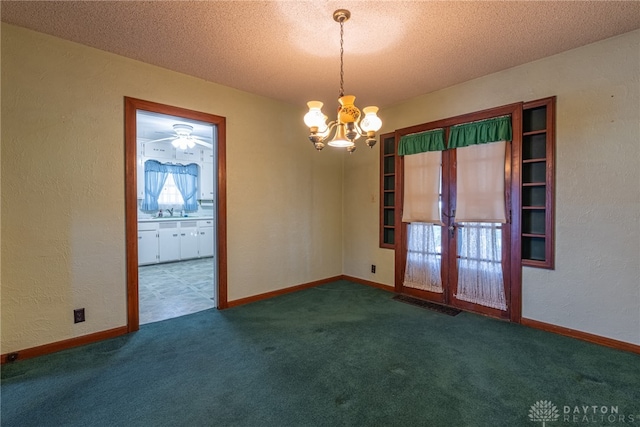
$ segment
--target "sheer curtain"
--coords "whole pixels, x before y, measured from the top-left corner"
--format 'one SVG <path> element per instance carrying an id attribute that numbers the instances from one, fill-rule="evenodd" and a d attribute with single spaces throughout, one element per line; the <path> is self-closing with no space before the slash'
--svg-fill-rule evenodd
<path id="1" fill-rule="evenodd" d="M 404 282 L 404 286 L 439 293 L 443 292 L 441 277 L 441 225 L 413 222 L 408 225 L 408 246 Z"/>
<path id="2" fill-rule="evenodd" d="M 166 181 L 168 174 L 166 166 L 155 160 L 147 160 L 144 165 L 145 171 L 144 175 L 145 177 L 145 195 L 141 206 L 141 210 L 146 211 L 153 211 L 158 210 L 158 197 Z"/>
<path id="3" fill-rule="evenodd" d="M 441 233 L 440 184 L 442 151 L 430 151 L 417 154 L 405 155 L 404 160 L 404 191 L 403 222 L 409 222 L 408 227 L 407 255 L 404 282 L 404 286 L 439 293 L 443 292 L 441 277 Z"/>
<path id="4" fill-rule="evenodd" d="M 197 200 L 197 189 L 198 167 L 196 164 L 190 164 L 185 166 L 177 165 L 172 168 L 172 173 L 175 184 L 182 196 L 184 201 L 184 210 L 189 211 L 194 211 L 198 209 Z"/>
<path id="5" fill-rule="evenodd" d="M 502 245 L 501 224 L 491 223 L 465 222 L 459 224 L 458 240 L 458 282 L 456 298 L 485 306 L 502 310 L 506 310 L 507 306 L 505 297 L 502 267 Z"/>

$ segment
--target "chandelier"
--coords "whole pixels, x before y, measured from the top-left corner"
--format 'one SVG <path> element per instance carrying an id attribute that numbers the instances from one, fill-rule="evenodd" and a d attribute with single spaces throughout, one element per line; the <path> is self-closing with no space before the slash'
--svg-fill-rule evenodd
<path id="1" fill-rule="evenodd" d="M 361 112 L 354 104 L 355 96 L 349 95 L 344 96 L 343 47 L 343 24 L 352 16 L 347 9 L 338 9 L 333 14 L 333 19 L 340 24 L 340 81 L 339 106 L 336 120 L 327 123 L 327 117 L 321 110 L 323 103 L 319 101 L 311 101 L 307 103 L 309 110 L 304 117 L 304 122 L 309 128 L 310 134 L 309 138 L 319 152 L 325 147 L 325 142 L 333 132 L 333 138 L 327 143 L 329 146 L 346 148 L 349 154 L 356 150 L 355 140 L 365 135 L 367 146 L 372 147 L 376 144 L 375 133 L 383 124 L 377 115 L 378 107 L 370 106 L 363 108 L 364 116 L 361 120 Z"/>

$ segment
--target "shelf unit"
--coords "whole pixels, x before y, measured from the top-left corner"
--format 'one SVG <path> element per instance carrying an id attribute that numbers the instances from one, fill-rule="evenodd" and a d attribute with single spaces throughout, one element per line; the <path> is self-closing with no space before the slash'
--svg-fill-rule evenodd
<path id="1" fill-rule="evenodd" d="M 380 212 L 380 233 L 379 240 L 381 248 L 395 249 L 395 182 L 396 178 L 395 171 L 396 152 L 395 133 L 388 133 L 380 136 Z"/>
<path id="2" fill-rule="evenodd" d="M 555 96 L 535 101 L 528 102 L 523 104 L 523 113 L 521 159 L 521 251 L 522 265 L 525 266 L 554 269 L 554 180 L 555 126 Z"/>

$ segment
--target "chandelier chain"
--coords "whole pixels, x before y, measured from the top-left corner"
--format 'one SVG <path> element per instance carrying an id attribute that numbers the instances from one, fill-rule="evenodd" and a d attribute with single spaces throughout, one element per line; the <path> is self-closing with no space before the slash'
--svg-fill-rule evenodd
<path id="1" fill-rule="evenodd" d="M 339 23 L 340 23 L 340 93 L 339 91 L 340 97 L 344 96 L 344 88 L 343 90 L 344 82 L 343 59 L 343 55 L 344 51 L 343 46 L 343 25 L 344 21 L 342 18 Z"/>

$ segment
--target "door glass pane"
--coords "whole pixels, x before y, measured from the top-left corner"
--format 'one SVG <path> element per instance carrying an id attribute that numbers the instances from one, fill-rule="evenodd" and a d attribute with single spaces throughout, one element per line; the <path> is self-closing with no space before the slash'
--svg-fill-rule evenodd
<path id="1" fill-rule="evenodd" d="M 408 247 L 405 274 L 403 285 L 409 287 L 439 293 L 443 292 L 441 277 L 442 240 L 441 235 L 442 226 L 433 224 L 419 223 L 412 223 L 407 226 L 408 232 Z"/>
<path id="2" fill-rule="evenodd" d="M 458 234 L 458 272 L 457 299 L 501 310 L 506 310 L 506 300 L 504 290 L 504 283 L 502 271 L 502 234 L 501 223 L 474 223 L 466 222 L 460 224 Z"/>

